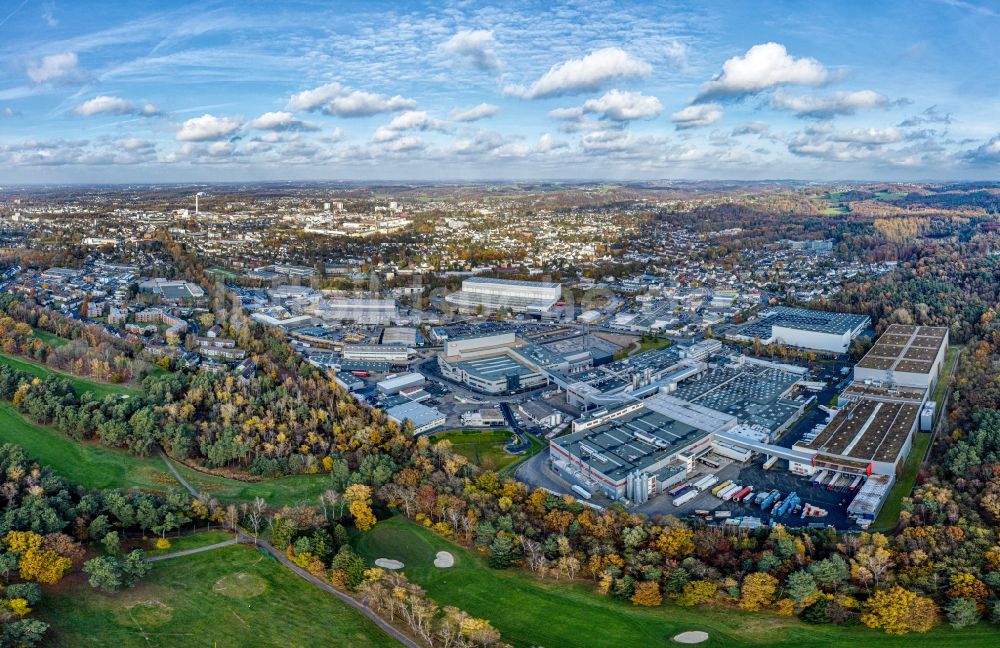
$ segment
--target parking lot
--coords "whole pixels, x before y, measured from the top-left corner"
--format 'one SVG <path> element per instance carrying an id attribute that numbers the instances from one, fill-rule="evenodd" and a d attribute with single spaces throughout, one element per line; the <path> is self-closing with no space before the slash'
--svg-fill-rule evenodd
<path id="1" fill-rule="evenodd" d="M 782 500 L 793 490 L 806 503 L 826 509 L 829 514 L 823 517 L 803 517 L 787 514 L 775 520 L 787 526 L 805 526 L 811 524 L 831 525 L 839 529 L 847 529 L 856 526 L 847 516 L 846 509 L 855 493 L 846 489 L 829 490 L 824 486 L 813 485 L 811 479 L 789 473 L 786 461 L 780 460 L 769 470 L 763 470 L 763 458 L 757 458 L 745 464 L 734 462 L 715 472 L 720 484 L 727 481 L 754 488 L 754 495 L 776 489 L 780 491 Z M 744 516 L 759 517 L 765 524 L 772 519 L 773 506 L 767 511 L 763 511 L 751 501 L 747 503 L 724 502 L 712 494 L 710 488 L 678 508 L 672 505 L 673 498 L 666 492 L 637 507 L 636 511 L 650 515 L 673 515 L 677 517 L 687 517 L 697 510 L 720 511 L 731 511 L 733 517 Z M 706 466 L 700 465 L 699 475 L 687 481 L 694 481 L 713 472 Z"/>

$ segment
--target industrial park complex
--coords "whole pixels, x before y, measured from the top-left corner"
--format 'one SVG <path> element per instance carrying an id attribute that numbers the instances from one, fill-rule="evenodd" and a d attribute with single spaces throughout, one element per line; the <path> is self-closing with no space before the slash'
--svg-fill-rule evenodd
<path id="1" fill-rule="evenodd" d="M 702 262 L 681 266 L 672 274 L 635 274 L 624 277 L 549 276 L 534 267 L 515 274 L 504 268 L 367 267 L 363 259 L 307 266 L 264 250 L 224 277 L 226 290 L 251 321 L 281 332 L 308 363 L 329 373 L 339 387 L 418 436 L 468 428 L 509 430 L 508 454 L 548 447 L 523 463 L 516 475 L 527 483 L 577 497 L 596 507 L 619 503 L 643 513 L 693 516 L 751 526 L 770 520 L 818 520 L 843 527 L 869 524 L 884 502 L 920 430 L 930 429 L 937 416 L 931 395 L 948 349 L 947 329 L 891 324 L 853 367 L 847 360 L 860 338 L 866 348 L 874 334 L 869 316 L 793 306 L 836 290 L 836 281 L 861 272 L 879 274 L 888 268 L 830 263 L 831 241 L 783 241 L 752 262 L 755 268 L 792 272 L 782 280 L 794 288 L 780 299 L 766 287 Z M 191 370 L 234 373 L 244 381 L 258 370 L 250 356 L 216 328 L 202 330 L 197 321 L 208 305 L 205 289 L 191 281 L 140 274 L 145 257 L 124 264 L 96 254 L 80 268 L 25 269 L 6 288 L 105 326 L 113 333 L 142 337 L 151 358 L 165 356 Z M 657 241 L 670 260 L 706 250 L 704 237 L 673 229 Z M 188 244 L 223 249 L 239 219 L 212 214 L 204 223 L 228 234 Z M 467 225 L 450 218 L 438 228 L 460 234 Z M 324 205 L 322 215 L 347 213 L 343 206 Z M 393 202 L 382 211 L 405 215 L 404 207 Z M 116 238 L 101 238 L 101 245 L 116 247 Z"/>

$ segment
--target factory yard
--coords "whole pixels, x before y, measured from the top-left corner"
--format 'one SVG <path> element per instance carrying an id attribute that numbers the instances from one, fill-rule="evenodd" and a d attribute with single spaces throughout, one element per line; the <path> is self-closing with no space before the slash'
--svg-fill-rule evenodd
<path id="1" fill-rule="evenodd" d="M 839 529 L 856 528 L 856 524 L 847 516 L 847 507 L 854 495 L 853 491 L 843 488 L 828 490 L 826 486 L 814 485 L 810 478 L 800 477 L 788 471 L 782 460 L 768 470 L 763 469 L 763 457 L 747 463 L 732 462 L 714 473 L 719 480 L 717 485 L 729 481 L 747 487 L 753 487 L 753 494 L 778 490 L 782 499 L 794 491 L 802 501 L 828 511 L 827 516 L 817 517 L 786 514 L 773 519 L 773 506 L 767 511 L 752 503 L 753 497 L 744 503 L 721 500 L 708 489 L 700 493 L 691 500 L 678 507 L 672 506 L 672 498 L 666 495 L 650 499 L 634 510 L 649 515 L 672 515 L 678 517 L 694 516 L 696 511 L 709 511 L 713 513 L 713 519 L 722 522 L 727 518 L 714 518 L 715 511 L 729 512 L 731 518 L 756 517 L 765 525 L 771 520 L 789 526 L 805 526 L 811 524 L 829 525 Z M 692 475 L 688 481 L 694 482 L 711 473 L 704 465 L 704 470 Z"/>

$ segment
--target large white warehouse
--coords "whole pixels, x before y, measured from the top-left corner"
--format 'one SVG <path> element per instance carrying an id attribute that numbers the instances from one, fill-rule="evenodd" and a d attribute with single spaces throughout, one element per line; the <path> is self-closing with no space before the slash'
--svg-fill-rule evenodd
<path id="1" fill-rule="evenodd" d="M 871 324 L 869 316 L 836 312 L 832 312 L 786 307 L 776 307 L 764 311 L 755 319 L 727 334 L 727 338 L 739 341 L 752 342 L 758 339 L 765 344 L 778 344 L 831 353 L 844 353 L 848 351 L 851 341 Z"/>
<path id="2" fill-rule="evenodd" d="M 505 308 L 513 312 L 520 312 L 541 314 L 549 311 L 561 297 L 561 284 L 555 283 L 497 279 L 475 277 L 463 280 L 462 290 L 446 296 L 446 301 L 462 311 L 473 312 L 480 309 L 488 311 L 493 311 Z"/>

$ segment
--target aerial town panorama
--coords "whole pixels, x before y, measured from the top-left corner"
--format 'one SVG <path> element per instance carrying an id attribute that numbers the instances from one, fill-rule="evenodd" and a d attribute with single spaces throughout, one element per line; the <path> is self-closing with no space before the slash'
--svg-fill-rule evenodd
<path id="1" fill-rule="evenodd" d="M 24 0 L 0 8 L 0 606 L 0 647 L 303 646 L 442 648 L 700 646 L 994 646 L 1000 644 L 1000 77 L 1000 9 L 984 1 L 701 5 L 587 1 L 550 3 L 127 3 Z"/>

